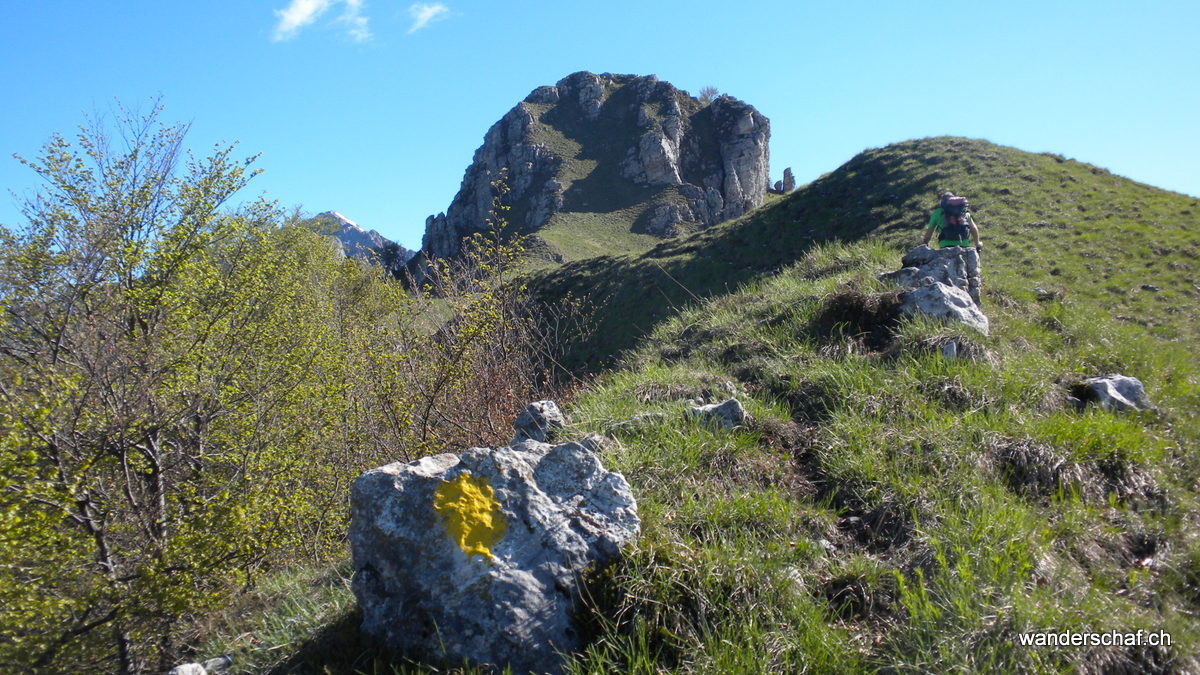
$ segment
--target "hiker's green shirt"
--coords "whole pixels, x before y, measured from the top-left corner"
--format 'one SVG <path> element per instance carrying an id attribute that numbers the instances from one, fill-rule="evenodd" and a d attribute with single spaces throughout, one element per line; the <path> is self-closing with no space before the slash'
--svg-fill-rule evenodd
<path id="1" fill-rule="evenodd" d="M 942 208 L 938 207 L 933 210 L 931 214 L 928 226 L 929 229 L 933 229 L 937 232 L 940 233 L 945 224 L 944 214 Z"/>
<path id="2" fill-rule="evenodd" d="M 928 226 L 929 229 L 933 229 L 939 236 L 938 247 L 955 246 L 972 246 L 969 231 L 969 230 L 964 231 L 964 237 L 958 240 L 941 238 L 942 232 L 946 225 L 943 209 L 938 207 L 932 211 Z M 973 224 L 973 220 L 968 214 L 967 222 Z"/>

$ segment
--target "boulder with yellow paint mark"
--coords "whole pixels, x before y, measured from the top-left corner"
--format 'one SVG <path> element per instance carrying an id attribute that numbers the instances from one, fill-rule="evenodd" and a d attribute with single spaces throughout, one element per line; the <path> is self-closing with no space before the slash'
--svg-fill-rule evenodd
<path id="1" fill-rule="evenodd" d="M 621 474 L 604 470 L 599 457 L 600 436 L 579 443 L 547 444 L 529 438 L 497 449 L 480 448 L 384 466 L 365 473 L 353 484 L 351 539 L 355 570 L 353 588 L 363 614 L 362 629 L 398 652 L 427 662 L 460 665 L 464 659 L 475 665 L 511 666 L 515 672 L 555 672 L 560 670 L 560 654 L 580 646 L 572 618 L 580 573 L 590 566 L 602 567 L 616 559 L 624 546 L 638 537 L 640 523 L 629 485 Z"/>

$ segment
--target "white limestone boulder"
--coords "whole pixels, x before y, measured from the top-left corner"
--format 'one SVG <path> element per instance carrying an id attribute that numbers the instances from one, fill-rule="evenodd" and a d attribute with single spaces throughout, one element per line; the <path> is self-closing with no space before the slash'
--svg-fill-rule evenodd
<path id="1" fill-rule="evenodd" d="M 565 426 L 565 418 L 555 402 L 551 400 L 544 400 L 531 403 L 519 414 L 513 424 L 516 433 L 512 442 L 514 445 L 525 440 L 532 440 L 545 443 L 551 440 L 554 433 Z"/>
<path id="2" fill-rule="evenodd" d="M 1086 388 L 1085 403 L 1093 403 L 1107 410 L 1118 412 L 1131 410 L 1142 411 L 1155 409 L 1145 391 L 1143 383 L 1138 378 L 1116 374 L 1110 374 L 1105 376 L 1089 378 L 1083 382 Z"/>
<path id="3" fill-rule="evenodd" d="M 745 423 L 750 418 L 742 404 L 735 397 L 722 402 L 706 405 L 692 406 L 686 410 L 686 416 L 730 430 Z"/>
<path id="4" fill-rule="evenodd" d="M 901 294 L 898 310 L 902 315 L 924 315 L 945 321 L 962 323 L 985 335 L 989 334 L 990 326 L 988 318 L 965 290 L 939 282 L 927 277 L 923 285 Z"/>
<path id="5" fill-rule="evenodd" d="M 572 620 L 581 573 L 610 563 L 640 534 L 636 503 L 622 474 L 604 470 L 597 452 L 602 438 L 597 436 L 578 443 L 548 444 L 527 438 L 507 448 L 479 448 L 380 467 L 359 476 L 352 489 L 350 538 L 355 569 L 352 586 L 363 615 L 362 629 L 395 651 L 430 662 L 459 665 L 464 661 L 488 669 L 510 667 L 516 672 L 559 672 L 560 654 L 579 647 L 579 638 Z"/>
<path id="6" fill-rule="evenodd" d="M 981 275 L 980 266 L 980 257 L 978 251 L 969 247 L 948 247 L 934 250 L 925 244 L 911 250 L 904 255 L 901 262 L 901 269 L 879 274 L 880 279 L 891 281 L 904 288 L 919 288 L 927 277 L 935 281 L 965 291 L 976 305 L 980 304 Z"/>

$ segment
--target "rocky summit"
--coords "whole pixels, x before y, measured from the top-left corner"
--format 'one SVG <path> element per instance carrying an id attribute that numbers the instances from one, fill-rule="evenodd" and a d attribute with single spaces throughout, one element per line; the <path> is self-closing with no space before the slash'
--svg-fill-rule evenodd
<path id="1" fill-rule="evenodd" d="M 366 230 L 344 215 L 336 211 L 328 211 L 319 214 L 310 219 L 310 223 L 316 230 L 333 238 L 346 256 L 370 260 L 376 260 L 385 267 L 394 271 L 401 269 L 416 253 L 384 237 L 374 229 Z"/>
<path id="2" fill-rule="evenodd" d="M 552 260 L 570 259 L 572 237 L 604 227 L 604 237 L 621 231 L 661 237 L 702 228 L 739 216 L 760 205 L 769 186 L 769 120 L 750 105 L 727 95 L 701 100 L 656 77 L 577 72 L 552 85 L 537 88 L 492 126 L 468 167 L 460 189 L 446 212 L 427 218 L 422 250 L 437 257 L 457 254 L 463 238 L 488 229 L 497 192 L 495 182 L 502 178 L 507 186 L 505 219 L 520 233 L 537 234 L 536 247 Z"/>

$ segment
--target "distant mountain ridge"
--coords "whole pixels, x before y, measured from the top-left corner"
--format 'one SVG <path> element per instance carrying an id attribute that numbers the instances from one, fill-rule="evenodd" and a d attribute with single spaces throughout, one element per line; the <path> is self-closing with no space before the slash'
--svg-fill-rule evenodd
<path id="1" fill-rule="evenodd" d="M 416 253 L 388 239 L 373 229 L 365 230 L 354 221 L 337 211 L 325 211 L 309 220 L 316 230 L 332 237 L 347 256 L 376 261 L 394 272 L 398 272 Z"/>
<path id="2" fill-rule="evenodd" d="M 708 227 L 759 207 L 769 186 L 769 120 L 750 105 L 726 95 L 705 102 L 655 77 L 577 72 L 550 86 L 538 87 L 489 129 L 447 211 L 427 218 L 422 251 L 440 257 L 456 254 L 464 237 L 488 229 L 497 192 L 493 183 L 502 178 L 507 186 L 505 220 L 520 233 L 538 235 L 535 245 L 553 260 L 576 259 L 596 254 L 648 249 L 659 238 Z"/>

